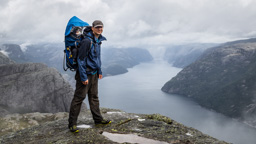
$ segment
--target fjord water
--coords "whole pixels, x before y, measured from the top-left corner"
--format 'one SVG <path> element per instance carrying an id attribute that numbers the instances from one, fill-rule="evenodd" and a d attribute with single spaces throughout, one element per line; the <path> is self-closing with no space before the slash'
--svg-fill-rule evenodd
<path id="1" fill-rule="evenodd" d="M 161 87 L 169 80 L 177 74 L 182 69 L 173 67 L 166 62 L 162 61 L 155 61 L 150 63 L 143 63 L 130 69 L 128 73 L 120 75 L 107 77 L 99 81 L 99 95 L 101 107 L 120 109 L 127 112 L 149 114 L 158 113 L 169 117 L 187 126 L 195 128 L 209 135 L 224 141 L 239 144 L 256 144 L 256 129 L 250 127 L 231 118 L 226 117 L 221 114 L 205 109 L 190 99 L 177 95 L 168 94 L 161 91 Z"/>

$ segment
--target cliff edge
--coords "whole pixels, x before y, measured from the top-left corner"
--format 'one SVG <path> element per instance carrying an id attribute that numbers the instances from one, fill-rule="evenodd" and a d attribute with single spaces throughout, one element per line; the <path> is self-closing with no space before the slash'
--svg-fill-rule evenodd
<path id="1" fill-rule="evenodd" d="M 0 111 L 4 112 L 0 114 L 0 116 L 9 113 L 18 113 L 41 112 L 49 112 L 53 113 L 58 112 L 65 112 L 69 111 L 69 107 L 73 96 L 73 90 L 69 84 L 64 79 L 61 75 L 56 69 L 47 67 L 45 64 L 35 63 L 28 63 L 24 64 L 10 64 L 0 65 L 0 92 L 1 97 L 0 102 Z"/>
<path id="2" fill-rule="evenodd" d="M 226 142 L 221 141 L 204 134 L 197 130 L 183 125 L 167 117 L 157 114 L 151 114 L 151 115 L 127 113 L 119 110 L 108 109 L 102 108 L 101 110 L 104 117 L 112 120 L 112 123 L 103 127 L 95 127 L 89 110 L 82 111 L 78 119 L 78 127 L 80 127 L 80 132 L 75 134 L 70 132 L 67 127 L 68 123 L 67 117 L 69 113 L 45 114 L 35 113 L 20 115 L 9 115 L 1 119 L 0 128 L 1 126 L 2 131 L 0 139 L 0 143 L 4 144 L 11 143 L 44 143 L 67 144 L 74 143 L 78 144 L 87 143 L 99 144 L 120 143 L 150 143 L 159 144 L 157 143 L 165 144 L 169 143 L 176 144 L 226 144 Z M 5 127 L 9 125 L 11 126 L 16 125 L 16 128 L 22 125 L 23 129 L 3 135 L 7 131 L 3 131 L 3 124 Z M 11 131 L 10 127 L 8 131 Z"/>

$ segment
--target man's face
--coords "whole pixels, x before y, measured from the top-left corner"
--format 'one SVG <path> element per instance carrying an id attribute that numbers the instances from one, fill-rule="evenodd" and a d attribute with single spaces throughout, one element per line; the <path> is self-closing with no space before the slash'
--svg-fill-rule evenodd
<path id="1" fill-rule="evenodd" d="M 103 27 L 102 26 L 98 26 L 96 27 L 92 27 L 92 30 L 95 35 L 99 35 L 102 34 L 103 30 Z"/>

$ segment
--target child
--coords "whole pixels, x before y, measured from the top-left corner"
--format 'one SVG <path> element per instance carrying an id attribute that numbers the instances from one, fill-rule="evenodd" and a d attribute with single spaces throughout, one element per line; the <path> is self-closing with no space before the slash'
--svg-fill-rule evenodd
<path id="1" fill-rule="evenodd" d="M 75 46 L 72 46 L 71 49 L 71 54 L 73 58 L 73 65 L 77 64 L 77 57 L 78 49 L 78 45 L 77 45 L 80 40 L 81 40 L 82 32 L 82 28 L 80 27 L 73 27 L 71 31 L 71 36 L 76 39 L 77 39 L 75 43 Z"/>

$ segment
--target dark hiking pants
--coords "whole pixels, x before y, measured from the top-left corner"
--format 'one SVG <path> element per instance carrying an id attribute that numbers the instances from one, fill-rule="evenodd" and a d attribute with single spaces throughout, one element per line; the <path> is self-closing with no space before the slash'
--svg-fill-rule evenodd
<path id="1" fill-rule="evenodd" d="M 71 104 L 69 116 L 69 126 L 77 125 L 77 120 L 83 100 L 86 98 L 86 94 L 88 94 L 88 98 L 91 112 L 94 120 L 94 122 L 98 122 L 102 121 L 103 118 L 102 118 L 99 107 L 98 90 L 98 75 L 96 74 L 92 75 L 88 75 L 88 79 L 89 81 L 87 85 L 82 84 L 79 73 L 77 70 L 75 77 L 76 81 L 76 88 L 74 96 L 72 101 Z"/>

